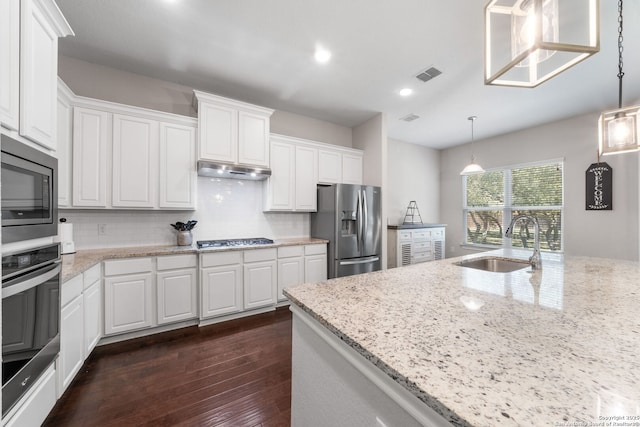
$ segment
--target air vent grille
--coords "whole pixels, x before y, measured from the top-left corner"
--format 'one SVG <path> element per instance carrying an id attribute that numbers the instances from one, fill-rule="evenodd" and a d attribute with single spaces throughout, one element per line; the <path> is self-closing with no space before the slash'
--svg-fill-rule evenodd
<path id="1" fill-rule="evenodd" d="M 412 113 L 400 118 L 400 120 L 406 121 L 407 122 L 411 122 L 421 117 L 417 115 Z"/>
<path id="2" fill-rule="evenodd" d="M 442 72 L 434 67 L 431 67 L 426 70 L 420 73 L 416 76 L 416 78 L 424 82 L 426 82 L 441 74 L 442 74 Z"/>

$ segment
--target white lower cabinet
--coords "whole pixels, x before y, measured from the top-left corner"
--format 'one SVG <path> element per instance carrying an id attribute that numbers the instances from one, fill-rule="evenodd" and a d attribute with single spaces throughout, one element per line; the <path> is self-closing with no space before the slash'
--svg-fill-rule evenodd
<path id="1" fill-rule="evenodd" d="M 323 244 L 305 245 L 305 272 L 304 283 L 315 283 L 327 280 L 328 271 L 327 270 L 327 245 Z"/>
<path id="2" fill-rule="evenodd" d="M 293 285 L 299 284 L 304 282 L 305 272 L 304 246 L 287 246 L 278 248 L 278 276 L 277 297 L 278 301 L 283 301 L 287 299 L 283 293 L 283 289 Z"/>
<path id="3" fill-rule="evenodd" d="M 207 253 L 201 254 L 201 287 L 202 291 L 200 316 L 202 319 L 229 314 L 243 311 L 243 264 L 242 252 L 236 251 L 218 253 Z"/>
<path id="4" fill-rule="evenodd" d="M 244 256 L 244 309 L 248 310 L 268 306 L 275 304 L 277 297 L 277 249 L 259 249 L 255 250 L 245 251 Z"/>
<path id="5" fill-rule="evenodd" d="M 64 391 L 79 371 L 84 361 L 84 308 L 82 290 L 83 292 L 83 275 L 78 275 L 64 284 L 62 288 L 61 301 L 60 334 L 60 353 L 58 361 L 58 367 L 60 379 L 61 393 Z"/>
<path id="6" fill-rule="evenodd" d="M 152 258 L 134 258 L 130 259 L 108 261 L 104 261 L 105 273 L 105 335 L 111 335 L 151 327 L 153 322 L 152 309 L 152 293 L 153 283 Z"/>
<path id="7" fill-rule="evenodd" d="M 103 323 L 102 308 L 103 304 L 102 297 L 101 274 L 101 266 L 98 264 L 83 274 L 84 282 L 83 304 L 84 306 L 84 358 L 87 358 L 100 340 L 102 336 Z"/>
<path id="8" fill-rule="evenodd" d="M 196 255 L 174 255 L 157 259 L 156 287 L 157 291 L 157 324 L 160 325 L 197 318 L 198 314 L 197 297 L 198 293 L 196 267 Z"/>
<path id="9" fill-rule="evenodd" d="M 30 391 L 28 391 L 21 406 L 14 412 L 11 410 L 5 419 L 4 416 L 2 422 L 4 427 L 11 427 L 40 426 L 44 421 L 51 410 L 55 405 L 57 399 L 56 386 L 56 374 L 55 363 L 52 363 L 38 379 Z"/>

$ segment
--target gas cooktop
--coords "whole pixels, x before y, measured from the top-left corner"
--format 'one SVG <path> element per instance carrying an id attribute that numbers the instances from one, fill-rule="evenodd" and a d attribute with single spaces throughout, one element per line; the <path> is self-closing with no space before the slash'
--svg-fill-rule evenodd
<path id="1" fill-rule="evenodd" d="M 273 240 L 265 238 L 247 238 L 243 239 L 233 239 L 215 240 L 211 240 L 197 241 L 197 247 L 201 249 L 204 248 L 226 247 L 239 246 L 266 245 L 275 243 Z"/>

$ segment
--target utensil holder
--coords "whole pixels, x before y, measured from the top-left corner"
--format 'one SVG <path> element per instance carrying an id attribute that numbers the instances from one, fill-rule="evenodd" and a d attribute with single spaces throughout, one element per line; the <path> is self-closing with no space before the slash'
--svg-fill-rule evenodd
<path id="1" fill-rule="evenodd" d="M 177 236 L 177 245 L 180 246 L 188 246 L 192 245 L 193 237 L 191 231 L 178 231 Z"/>

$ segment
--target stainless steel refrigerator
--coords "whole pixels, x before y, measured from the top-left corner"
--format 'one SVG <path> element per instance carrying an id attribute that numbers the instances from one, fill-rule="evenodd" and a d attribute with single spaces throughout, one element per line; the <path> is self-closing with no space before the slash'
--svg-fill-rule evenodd
<path id="1" fill-rule="evenodd" d="M 327 186 L 317 185 L 317 212 L 311 214 L 311 236 L 329 240 L 328 249 L 328 278 L 340 277 L 380 270 L 381 266 L 382 229 L 381 218 L 381 191 L 380 187 L 345 184 L 336 184 Z"/>

